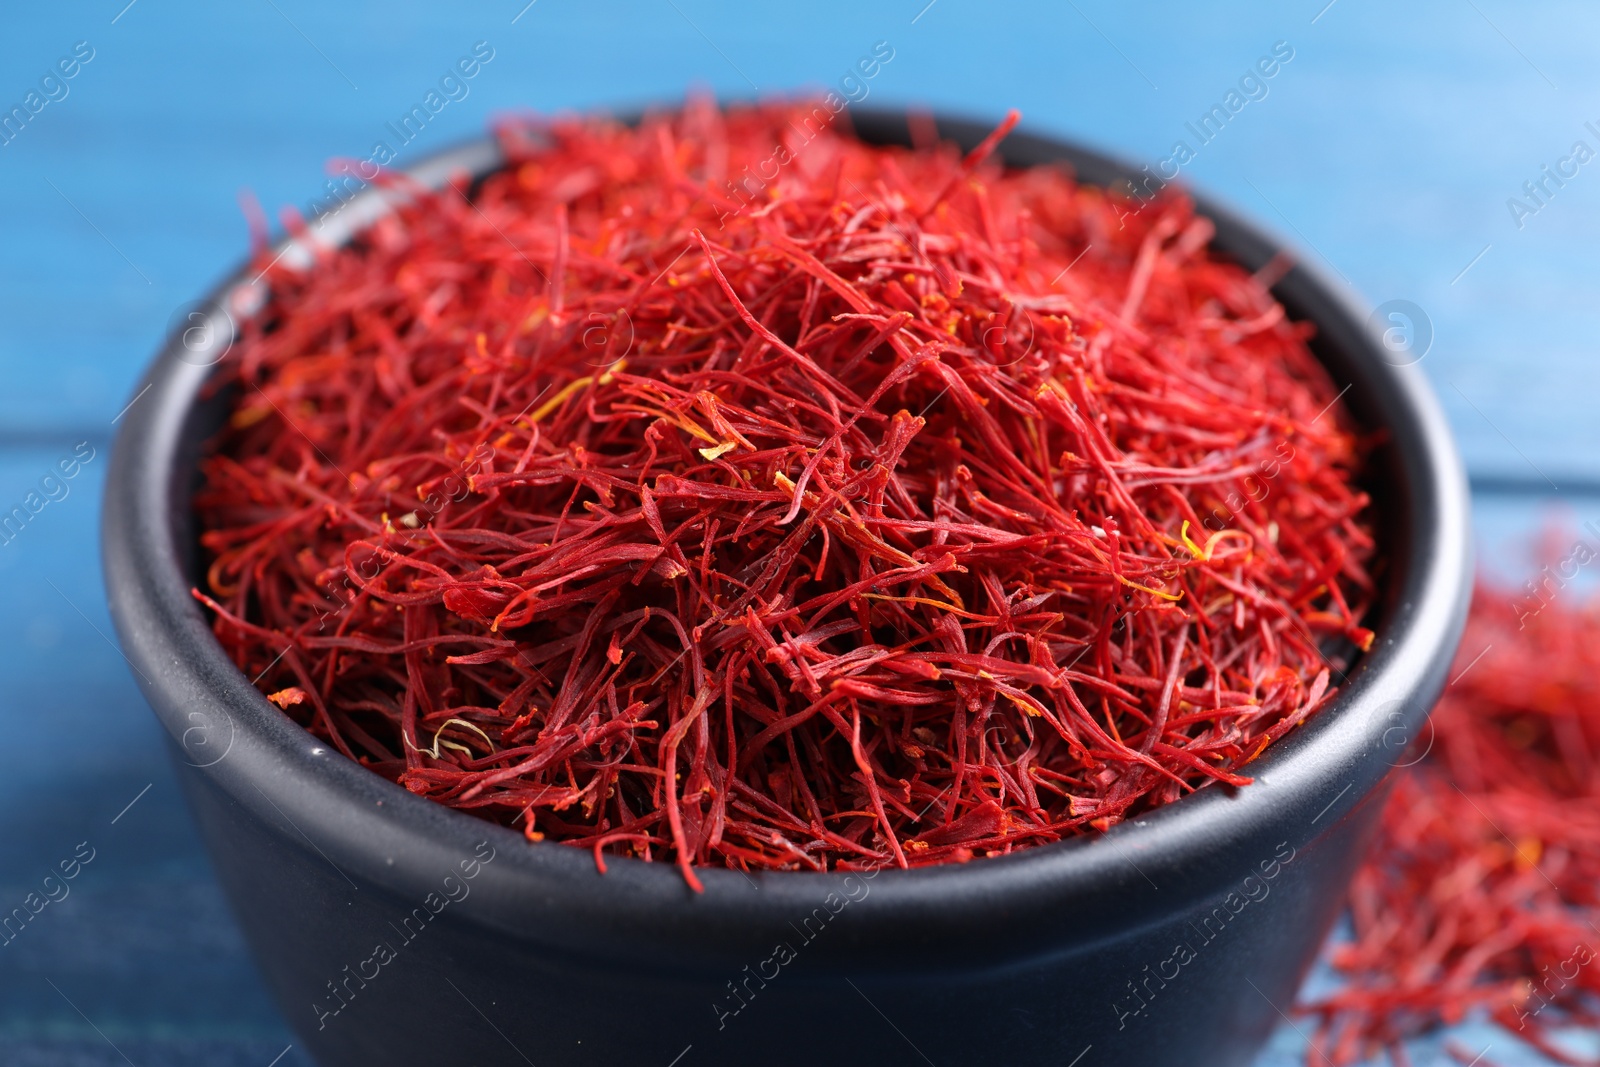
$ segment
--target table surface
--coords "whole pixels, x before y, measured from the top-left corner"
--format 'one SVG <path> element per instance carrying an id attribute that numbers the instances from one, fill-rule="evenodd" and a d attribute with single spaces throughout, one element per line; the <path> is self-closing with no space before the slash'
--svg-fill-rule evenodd
<path id="1" fill-rule="evenodd" d="M 92 57 L 0 152 L 0 510 L 20 501 L 46 470 L 83 441 L 95 452 L 81 474 L 0 553 L 0 733 L 12 755 L 0 780 L 0 905 L 15 905 L 82 840 L 96 850 L 92 867 L 0 954 L 0 1060 L 15 1065 L 308 1063 L 268 998 L 215 883 L 147 712 L 109 631 L 97 555 L 98 503 L 113 424 L 174 313 L 241 258 L 246 234 L 235 196 L 247 186 L 267 205 L 305 204 L 319 193 L 328 156 L 363 156 L 460 55 L 486 40 L 495 57 L 401 157 L 411 159 L 480 130 L 489 114 L 531 106 L 545 112 L 674 99 L 694 85 L 731 98 L 828 88 L 881 40 L 895 56 L 867 86 L 871 105 L 916 105 L 992 118 L 1019 106 L 1028 124 L 1156 162 L 1280 40 L 1294 56 L 1183 172 L 1186 179 L 1235 204 L 1342 277 L 1371 304 L 1406 299 L 1421 308 L 1433 341 L 1422 364 L 1450 417 L 1479 494 L 1475 517 L 1483 565 L 1512 575 L 1528 564 L 1517 542 L 1556 503 L 1585 520 L 1600 489 L 1600 422 L 1590 417 L 1600 365 L 1588 357 L 1600 320 L 1593 293 L 1600 278 L 1600 163 L 1600 74 L 1590 56 L 1600 10 L 1570 1 L 1523 9 L 1506 0 L 1302 0 L 1227 4 L 840 2 L 774 7 L 696 0 L 603 3 L 545 0 L 463 4 L 265 0 L 213 6 L 156 0 L 99 0 L 8 9 L 0 39 L 0 105 L 19 104 L 73 48 Z M 1505 1034 L 1469 1029 L 1453 1038 L 1501 1063 L 1538 1063 Z M 1260 1063 L 1299 1063 L 1299 1038 L 1287 1023 Z M 1435 1042 L 1417 1046 L 1417 1063 L 1440 1062 Z"/>

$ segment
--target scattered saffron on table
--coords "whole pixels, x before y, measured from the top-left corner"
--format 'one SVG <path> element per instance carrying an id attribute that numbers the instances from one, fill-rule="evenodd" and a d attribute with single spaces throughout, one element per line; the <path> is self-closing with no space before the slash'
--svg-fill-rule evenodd
<path id="1" fill-rule="evenodd" d="M 1397 780 L 1376 841 L 1349 894 L 1353 940 L 1335 944 L 1330 961 L 1346 983 L 1335 993 L 1299 1008 L 1321 1024 L 1307 1064 L 1348 1065 L 1388 1050 L 1397 1064 L 1407 1063 L 1404 1040 L 1471 1017 L 1491 1020 L 1561 1064 L 1594 1064 L 1561 1046 L 1559 1030 L 1600 1026 L 1600 784 L 1600 602 L 1575 591 L 1531 598 L 1480 581 L 1450 685 L 1409 758 L 1419 760 Z M 1457 1047 L 1448 1049 L 1462 1064 L 1493 1065 L 1492 1051 Z"/>
<path id="2" fill-rule="evenodd" d="M 1210 783 L 1248 784 L 1247 763 L 1326 703 L 1340 671 L 1372 641 L 1369 500 L 1356 483 L 1365 447 L 1307 339 L 1258 278 L 1207 251 L 1213 227 L 1179 194 L 1141 210 L 1056 168 L 1005 171 L 991 154 L 1016 115 L 974 151 L 869 147 L 809 104 L 730 110 L 698 101 L 630 128 L 602 119 L 504 124 L 505 169 L 431 193 L 385 178 L 403 203 L 345 248 L 323 250 L 308 269 L 255 254 L 271 293 L 220 370 L 236 399 L 195 501 L 210 562 L 200 598 L 234 661 L 314 735 L 412 792 L 549 840 L 676 865 L 697 889 L 696 866 L 814 870 L 961 862 L 1105 828 Z"/>

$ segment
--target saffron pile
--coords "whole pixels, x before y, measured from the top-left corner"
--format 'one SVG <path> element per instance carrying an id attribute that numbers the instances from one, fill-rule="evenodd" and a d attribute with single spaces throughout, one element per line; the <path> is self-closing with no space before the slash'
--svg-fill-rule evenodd
<path id="1" fill-rule="evenodd" d="M 1261 278 L 1208 252 L 1213 226 L 1178 194 L 1139 209 L 1056 168 L 1005 170 L 992 155 L 1016 113 L 976 149 L 875 147 L 856 140 L 824 105 L 774 104 L 726 112 L 696 100 L 630 128 L 605 119 L 511 120 L 497 129 L 507 166 L 433 193 L 384 179 L 408 200 L 351 243 L 298 270 L 258 252 L 271 297 L 219 369 L 237 404 L 206 459 L 196 505 L 210 562 L 199 597 L 232 658 L 285 711 L 340 752 L 420 796 L 595 853 L 674 863 L 697 890 L 696 866 L 820 871 L 962 862 L 1101 829 L 1211 783 L 1247 785 L 1246 764 L 1328 702 L 1331 675 L 1372 642 L 1369 499 L 1356 483 L 1365 448 L 1327 375 Z"/>
<path id="2" fill-rule="evenodd" d="M 1395 1063 L 1406 1063 L 1403 1040 L 1471 1017 L 1491 1020 L 1561 1064 L 1590 1064 L 1558 1043 L 1562 1028 L 1600 1026 L 1600 717 L 1600 602 L 1570 591 L 1549 596 L 1550 582 L 1531 598 L 1480 581 L 1454 677 L 1410 759 L 1427 754 L 1399 778 L 1368 860 L 1356 876 L 1349 899 L 1354 940 L 1335 947 L 1331 962 L 1348 984 L 1329 997 L 1300 1007 L 1321 1023 L 1308 1063 L 1352 1064 L 1388 1050 Z M 1494 1064 L 1492 1051 L 1449 1048 L 1461 1063 Z"/>

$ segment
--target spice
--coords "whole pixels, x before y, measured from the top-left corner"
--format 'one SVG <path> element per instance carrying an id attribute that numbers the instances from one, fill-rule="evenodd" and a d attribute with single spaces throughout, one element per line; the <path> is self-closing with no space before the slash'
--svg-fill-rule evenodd
<path id="1" fill-rule="evenodd" d="M 504 125 L 505 170 L 412 199 L 304 272 L 256 255 L 272 294 L 223 365 L 238 399 L 195 501 L 211 563 L 202 592 L 225 648 L 266 693 L 303 692 L 283 709 L 345 755 L 429 798 L 550 840 L 677 865 L 759 869 L 840 869 L 962 861 L 1104 828 L 1211 782 L 1247 784 L 1246 763 L 1328 701 L 1334 677 L 1373 636 L 1361 624 L 1374 597 L 1358 442 L 1331 382 L 1261 280 L 1207 252 L 1213 226 L 1177 194 L 1123 222 L 1126 204 L 1053 168 L 1005 172 L 990 155 L 1014 116 L 974 153 L 870 147 L 816 120 L 827 110 L 778 104 L 727 112 L 697 101 L 629 128 L 601 119 Z"/>
<path id="2" fill-rule="evenodd" d="M 1562 1027 L 1600 1027 L 1600 812 L 1600 602 L 1573 592 L 1544 603 L 1480 581 L 1452 681 L 1410 758 L 1420 760 L 1398 780 L 1370 856 L 1355 878 L 1349 900 L 1354 940 L 1335 945 L 1330 960 L 1347 984 L 1330 996 L 1301 1007 L 1321 1023 L 1308 1063 L 1354 1064 L 1387 1049 L 1404 1064 L 1403 1039 L 1471 1017 L 1496 1021 L 1512 1035 L 1562 1063 L 1593 1063 L 1561 1049 L 1555 1036 Z M 1453 1049 L 1464 1065 L 1487 1050 Z"/>

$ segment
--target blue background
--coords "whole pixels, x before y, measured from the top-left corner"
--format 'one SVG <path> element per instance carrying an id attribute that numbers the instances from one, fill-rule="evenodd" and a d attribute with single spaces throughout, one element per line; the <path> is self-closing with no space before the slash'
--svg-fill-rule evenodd
<path id="1" fill-rule="evenodd" d="M 1403 298 L 1423 308 L 1434 339 L 1423 364 L 1449 414 L 1479 493 L 1476 513 L 1483 565 L 1509 575 L 1527 567 L 1519 540 L 1558 494 L 1574 519 L 1598 517 L 1590 497 L 1600 485 L 1600 424 L 1595 421 L 1600 160 L 1585 166 L 1519 227 L 1506 202 L 1581 139 L 1600 150 L 1600 70 L 1592 61 L 1600 10 L 1574 2 L 1522 7 L 1505 0 L 1325 0 L 1217 5 L 1076 2 L 982 5 L 966 0 L 755 5 L 699 1 L 312 4 L 306 0 L 244 0 L 226 5 L 98 0 L 13 6 L 0 17 L 0 105 L 9 110 L 80 40 L 95 56 L 0 154 L 0 510 L 10 509 L 76 442 L 90 441 L 98 455 L 0 556 L 0 910 L 9 910 L 84 839 L 97 851 L 67 900 L 49 907 L 0 953 L 0 1060 L 8 1064 L 268 1064 L 294 1041 L 265 993 L 211 876 L 147 712 L 113 643 L 100 585 L 95 529 L 112 425 L 174 313 L 242 258 L 247 237 L 236 194 L 247 186 L 271 209 L 320 196 L 328 156 L 362 156 L 479 39 L 496 50 L 464 101 L 450 104 L 403 154 L 402 163 L 479 131 L 496 111 L 584 109 L 675 99 L 693 85 L 731 98 L 829 88 L 880 40 L 896 54 L 869 85 L 871 105 L 913 104 L 993 119 L 1018 106 L 1027 124 L 1153 162 L 1229 89 L 1278 40 L 1295 56 L 1183 173 L 1243 209 L 1348 281 L 1371 304 Z M 1502 1063 L 1528 1062 L 1506 1036 L 1469 1030 L 1457 1042 Z M 1296 1063 L 1296 1035 L 1287 1025 L 1262 1063 Z M 280 1067 L 307 1062 L 290 1047 Z"/>

